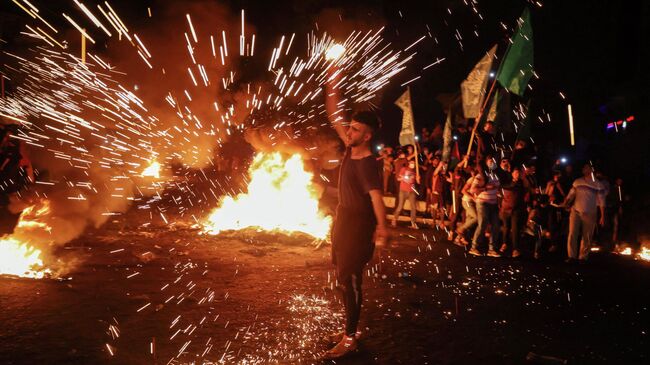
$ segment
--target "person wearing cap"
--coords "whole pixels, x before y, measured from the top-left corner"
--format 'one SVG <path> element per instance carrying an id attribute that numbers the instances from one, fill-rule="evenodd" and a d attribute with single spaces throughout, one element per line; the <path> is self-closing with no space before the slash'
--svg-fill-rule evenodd
<path id="1" fill-rule="evenodd" d="M 384 244 L 388 238 L 387 223 L 382 191 L 381 167 L 377 162 L 371 150 L 371 141 L 379 126 L 379 120 L 374 113 L 367 111 L 355 112 L 350 119 L 341 108 L 341 98 L 340 90 L 335 86 L 340 81 L 341 73 L 331 66 L 329 70 L 329 80 L 326 84 L 326 109 L 328 118 L 338 135 L 345 145 L 345 152 L 340 168 L 338 190 L 339 200 L 331 235 L 332 247 L 332 260 L 336 267 L 337 280 L 342 289 L 346 320 L 344 331 L 333 335 L 328 338 L 337 344 L 324 355 L 328 359 L 339 358 L 356 350 L 358 338 L 357 329 L 361 311 L 362 297 L 362 279 L 364 267 L 372 257 L 375 248 L 374 233 L 378 244 Z"/>

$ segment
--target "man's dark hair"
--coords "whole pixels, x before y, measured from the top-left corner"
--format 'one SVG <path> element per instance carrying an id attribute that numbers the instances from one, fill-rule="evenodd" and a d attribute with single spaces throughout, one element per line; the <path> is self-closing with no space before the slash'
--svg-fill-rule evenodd
<path id="1" fill-rule="evenodd" d="M 353 114 L 352 120 L 366 125 L 370 128 L 373 134 L 379 129 L 381 128 L 381 123 L 379 119 L 375 113 L 370 111 L 360 111 Z"/>

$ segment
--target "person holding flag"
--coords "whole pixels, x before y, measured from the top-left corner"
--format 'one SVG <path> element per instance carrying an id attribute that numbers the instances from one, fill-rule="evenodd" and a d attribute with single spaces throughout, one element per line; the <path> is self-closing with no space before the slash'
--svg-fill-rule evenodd
<path id="1" fill-rule="evenodd" d="M 415 137 L 415 132 L 413 114 L 410 93 L 410 88 L 409 87 L 394 103 L 403 111 L 402 126 L 399 137 L 400 145 L 406 146 L 409 151 L 413 149 L 411 156 L 414 157 L 412 161 L 409 160 L 409 165 L 401 169 L 398 174 L 399 188 L 398 204 L 393 214 L 392 226 L 396 227 L 397 223 L 397 219 L 403 208 L 406 199 L 408 199 L 410 206 L 411 228 L 418 229 L 416 222 L 417 206 L 417 192 L 420 181 L 418 151 L 418 146 Z"/>
<path id="2" fill-rule="evenodd" d="M 470 154 L 479 123 L 490 98 L 495 88 L 497 82 L 508 92 L 518 95 L 523 96 L 529 81 L 533 74 L 533 33 L 530 15 L 530 11 L 526 8 L 518 20 L 518 27 L 506 51 L 495 77 L 485 98 L 483 98 L 483 91 L 487 85 L 489 70 L 496 51 L 495 45 L 476 66 L 465 81 L 460 85 L 463 92 L 463 107 L 466 118 L 476 117 L 475 122 L 466 155 Z"/>

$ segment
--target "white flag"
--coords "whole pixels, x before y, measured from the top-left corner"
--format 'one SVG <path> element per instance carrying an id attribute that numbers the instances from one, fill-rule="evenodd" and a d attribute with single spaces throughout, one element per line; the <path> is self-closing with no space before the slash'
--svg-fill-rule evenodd
<path id="1" fill-rule="evenodd" d="M 395 104 L 401 109 L 403 113 L 402 124 L 402 128 L 400 132 L 399 139 L 400 145 L 404 146 L 407 145 L 415 145 L 415 133 L 413 117 L 410 94 L 410 89 L 408 89 L 396 100 Z"/>

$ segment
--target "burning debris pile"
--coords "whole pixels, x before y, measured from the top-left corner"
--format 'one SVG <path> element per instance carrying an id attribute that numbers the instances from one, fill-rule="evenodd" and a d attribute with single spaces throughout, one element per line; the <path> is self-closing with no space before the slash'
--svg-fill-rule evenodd
<path id="1" fill-rule="evenodd" d="M 47 233 L 52 228 L 40 219 L 50 212 L 49 201 L 43 201 L 36 205 L 31 206 L 23 210 L 18 221 L 14 234 L 0 237 L 0 274 L 29 278 L 34 278 L 38 279 L 46 277 L 52 273 L 50 269 L 44 267 L 41 250 L 33 246 L 36 242 L 31 241 L 31 232 L 38 231 L 41 233 Z"/>
<path id="2" fill-rule="evenodd" d="M 203 231 L 208 234 L 218 234 L 223 231 L 232 230 L 239 230 L 249 228 L 287 233 L 300 232 L 307 234 L 317 239 L 324 239 L 328 236 L 332 218 L 321 213 L 318 204 L 319 194 L 312 182 L 313 175 L 305 171 L 304 164 L 300 155 L 295 154 L 287 158 L 276 152 L 271 154 L 263 153 L 258 153 L 249 168 L 250 181 L 248 185 L 248 192 L 239 194 L 235 197 L 227 196 L 222 199 L 219 207 L 214 210 L 203 224 Z"/>
<path id="3" fill-rule="evenodd" d="M 322 86 L 327 82 L 327 69 L 333 64 L 347 75 L 338 86 L 348 100 L 347 107 L 371 106 L 392 78 L 406 68 L 416 51 L 401 50 L 395 49 L 382 36 L 384 28 L 356 27 L 336 39 L 323 30 L 307 32 L 305 43 L 294 33 L 272 41 L 255 36 L 256 28 L 246 22 L 245 10 L 234 14 L 226 7 L 208 2 L 168 5 L 149 21 L 130 28 L 107 2 L 93 10 L 76 1 L 86 18 L 64 15 L 69 33 L 52 27 L 53 22 L 31 3 L 16 1 L 21 10 L 31 15 L 23 35 L 30 39 L 30 50 L 4 51 L 8 61 L 2 73 L 14 90 L 0 101 L 0 114 L 4 120 L 21 126 L 14 138 L 31 150 L 37 184 L 29 186 L 28 200 L 47 197 L 52 207 L 44 219 L 52 228 L 47 234 L 23 238 L 20 242 L 45 251 L 49 246 L 63 244 L 80 235 L 88 225 L 98 227 L 114 215 L 123 214 L 133 202 L 143 201 L 165 188 L 166 172 L 173 163 L 198 170 L 211 166 L 215 154 L 230 137 L 253 131 L 271 143 L 261 148 L 251 167 L 249 192 L 234 197 L 226 196 L 201 226 L 211 235 L 226 230 L 251 229 L 307 235 L 319 239 L 326 239 L 332 219 L 318 211 L 318 193 L 299 155 L 282 158 L 275 142 L 282 139 L 294 142 L 287 150 L 324 165 L 334 159 L 328 142 L 303 141 L 323 124 Z M 266 111 L 286 116 L 280 119 L 256 117 Z M 82 34 L 82 57 L 77 57 L 78 35 Z M 153 179 L 159 180 L 154 187 L 143 187 Z M 271 59 L 257 57 L 268 49 Z M 106 51 L 92 45 L 106 44 Z M 169 52 L 172 46 L 185 52 Z"/>

